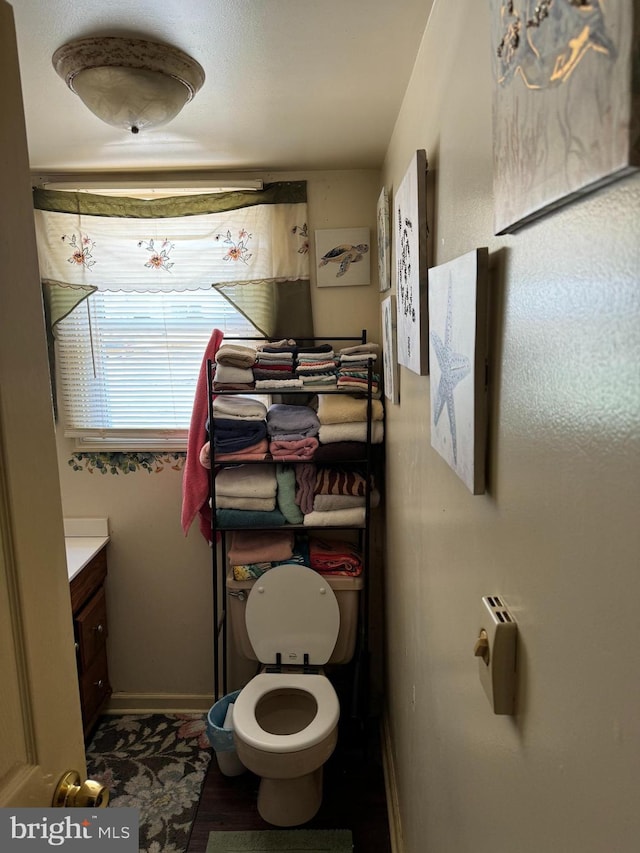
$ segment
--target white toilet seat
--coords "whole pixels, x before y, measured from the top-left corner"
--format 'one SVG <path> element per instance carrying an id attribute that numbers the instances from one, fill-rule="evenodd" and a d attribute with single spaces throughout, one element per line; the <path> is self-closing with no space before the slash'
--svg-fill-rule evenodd
<path id="1" fill-rule="evenodd" d="M 266 752 L 285 753 L 300 751 L 314 746 L 327 737 L 337 724 L 339 717 L 339 700 L 331 682 L 324 675 L 287 672 L 283 673 L 261 673 L 254 677 L 241 691 L 235 701 L 233 719 L 235 734 L 248 745 Z M 285 688 L 303 691 L 311 695 L 316 700 L 317 712 L 313 720 L 304 728 L 296 733 L 284 735 L 273 734 L 262 729 L 257 720 L 255 712 L 258 703 L 267 693 Z"/>

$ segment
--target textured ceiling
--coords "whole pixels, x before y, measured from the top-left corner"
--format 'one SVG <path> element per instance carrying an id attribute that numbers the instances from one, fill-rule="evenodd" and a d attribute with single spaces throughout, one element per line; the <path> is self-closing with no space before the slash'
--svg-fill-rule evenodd
<path id="1" fill-rule="evenodd" d="M 191 169 L 222 171 L 375 168 L 381 165 L 428 18 L 432 0 L 230 0 L 26 0 L 13 0 L 26 118 L 31 167 L 40 171 Z M 57 75 L 50 62 L 53 51 L 65 42 L 92 35 L 122 35 L 168 42 L 191 54 L 204 68 L 207 77 L 203 88 L 170 125 L 135 136 L 104 124 L 90 113 Z"/>

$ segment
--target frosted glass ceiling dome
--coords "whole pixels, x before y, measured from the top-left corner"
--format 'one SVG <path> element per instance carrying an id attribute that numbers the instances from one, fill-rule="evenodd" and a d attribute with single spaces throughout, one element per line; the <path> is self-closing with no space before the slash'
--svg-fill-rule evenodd
<path id="1" fill-rule="evenodd" d="M 81 39 L 61 46 L 53 53 L 52 61 L 56 71 L 94 114 L 107 124 L 137 133 L 142 130 L 163 125 L 171 121 L 194 96 L 204 83 L 205 75 L 201 65 L 182 51 L 170 45 L 146 40 L 115 37 L 94 37 Z"/>

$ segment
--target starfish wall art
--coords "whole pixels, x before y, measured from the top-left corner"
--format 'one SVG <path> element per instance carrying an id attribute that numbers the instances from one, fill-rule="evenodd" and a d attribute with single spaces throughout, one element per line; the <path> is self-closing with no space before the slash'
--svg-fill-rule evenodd
<path id="1" fill-rule="evenodd" d="M 487 305 L 488 250 L 483 248 L 429 270 L 429 333 L 431 405 L 431 444 L 461 478 L 473 494 L 483 494 L 485 489 L 486 399 Z"/>

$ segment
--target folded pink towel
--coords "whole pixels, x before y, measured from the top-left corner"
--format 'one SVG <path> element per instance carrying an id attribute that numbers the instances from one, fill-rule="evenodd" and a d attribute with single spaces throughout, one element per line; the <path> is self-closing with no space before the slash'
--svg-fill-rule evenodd
<path id="1" fill-rule="evenodd" d="M 306 438 L 291 440 L 281 440 L 273 439 L 269 444 L 269 451 L 274 459 L 281 461 L 312 460 L 315 451 L 319 445 L 317 438 L 311 436 Z"/>
<path id="2" fill-rule="evenodd" d="M 257 442 L 238 451 L 226 453 L 217 453 L 215 457 L 215 462 L 222 462 L 235 461 L 239 462 L 252 461 L 260 461 L 268 458 L 268 440 L 265 438 Z"/>
<path id="3" fill-rule="evenodd" d="M 293 554 L 294 534 L 289 531 L 248 531 L 235 531 L 231 533 L 228 554 L 228 558 L 231 565 L 241 565 L 266 561 L 271 562 L 289 559 Z"/>
<path id="4" fill-rule="evenodd" d="M 223 333 L 215 328 L 205 350 L 197 382 L 187 444 L 187 455 L 183 472 L 181 524 L 184 535 L 186 536 L 196 515 L 199 515 L 199 526 L 202 534 L 209 543 L 212 539 L 211 530 L 211 515 L 208 503 L 209 495 L 209 471 L 200 463 L 200 452 L 206 440 L 206 423 L 208 415 L 207 360 L 213 361 L 223 339 Z"/>

